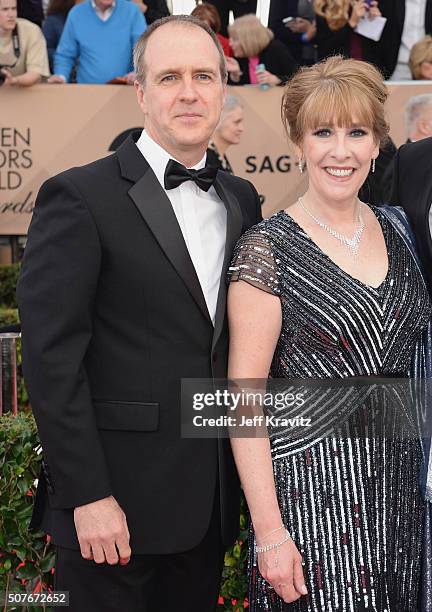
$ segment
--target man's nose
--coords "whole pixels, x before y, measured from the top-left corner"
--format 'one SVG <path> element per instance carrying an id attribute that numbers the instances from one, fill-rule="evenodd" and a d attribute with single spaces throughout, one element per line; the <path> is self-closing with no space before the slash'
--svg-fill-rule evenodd
<path id="1" fill-rule="evenodd" d="M 181 99 L 186 100 L 193 100 L 197 98 L 196 84 L 192 77 L 184 77 L 181 82 L 180 95 Z"/>

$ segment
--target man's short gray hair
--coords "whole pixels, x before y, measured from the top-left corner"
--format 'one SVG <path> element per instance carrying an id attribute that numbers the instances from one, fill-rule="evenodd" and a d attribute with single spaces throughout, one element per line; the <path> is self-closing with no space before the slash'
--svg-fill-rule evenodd
<path id="1" fill-rule="evenodd" d="M 405 107 L 405 121 L 408 133 L 409 136 L 415 128 L 418 121 L 423 115 L 427 108 L 432 107 L 432 93 L 428 94 L 423 94 L 411 97 L 408 101 Z"/>
<path id="2" fill-rule="evenodd" d="M 145 63 L 144 59 L 145 51 L 149 39 L 155 30 L 166 24 L 170 23 L 183 25 L 191 27 L 198 27 L 205 31 L 212 39 L 219 53 L 220 59 L 220 73 L 222 82 L 226 84 L 227 78 L 227 71 L 224 53 L 218 38 L 211 28 L 204 22 L 190 15 L 171 15 L 154 21 L 140 37 L 135 46 L 133 55 L 135 72 L 137 81 L 143 86 L 145 82 Z"/>

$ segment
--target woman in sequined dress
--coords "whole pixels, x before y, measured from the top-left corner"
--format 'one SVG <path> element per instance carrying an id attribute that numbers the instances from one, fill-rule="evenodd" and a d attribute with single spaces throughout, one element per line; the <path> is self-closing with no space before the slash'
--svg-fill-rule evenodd
<path id="1" fill-rule="evenodd" d="M 245 233 L 237 245 L 230 270 L 228 308 L 230 327 L 229 379 L 261 378 L 336 379 L 351 377 L 407 377 L 415 345 L 431 317 L 431 306 L 425 284 L 411 253 L 388 213 L 358 201 L 358 190 L 373 167 L 380 143 L 389 131 L 383 114 L 387 91 L 376 68 L 364 62 L 335 57 L 298 72 L 286 86 L 282 115 L 299 158 L 299 170 L 308 172 L 309 186 L 303 197 L 285 211 L 281 211 Z M 392 435 L 317 439 L 297 448 L 270 430 L 268 439 L 232 438 L 232 447 L 251 515 L 249 561 L 250 611 L 367 612 L 415 612 L 418 608 L 424 503 L 418 486 L 422 452 L 417 437 Z M 378 404 L 378 413 L 392 407 Z"/>

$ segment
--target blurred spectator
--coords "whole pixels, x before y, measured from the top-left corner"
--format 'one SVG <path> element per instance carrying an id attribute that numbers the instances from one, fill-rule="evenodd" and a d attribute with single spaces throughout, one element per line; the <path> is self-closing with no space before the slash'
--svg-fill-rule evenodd
<path id="1" fill-rule="evenodd" d="M 416 142 L 427 138 L 432 137 L 432 94 L 421 94 L 410 98 L 405 106 L 405 124 L 407 136 L 406 144 Z M 383 177 L 382 183 L 386 201 L 397 202 L 392 199 L 392 189 L 395 172 L 395 167 L 397 156 L 394 156 L 392 162 L 387 169 Z"/>
<path id="2" fill-rule="evenodd" d="M 432 136 L 432 93 L 427 94 L 423 94 L 411 97 L 408 101 L 405 107 L 405 122 L 408 138 L 407 142 L 414 142 Z"/>
<path id="3" fill-rule="evenodd" d="M 409 59 L 409 66 L 413 80 L 432 80 L 432 36 L 428 35 L 423 38 L 412 47 Z"/>
<path id="4" fill-rule="evenodd" d="M 256 13 L 257 5 L 257 0 L 209 0 L 216 8 L 221 20 L 221 34 L 226 37 L 228 36 L 229 14 L 231 10 L 235 19 L 241 16 Z"/>
<path id="5" fill-rule="evenodd" d="M 378 68 L 382 69 L 379 60 L 377 43 L 358 34 L 354 31 L 360 20 L 367 15 L 371 18 L 382 15 L 377 1 L 372 0 L 370 4 L 363 0 L 319 0 L 315 0 L 316 20 L 317 31 L 315 41 L 317 45 L 318 59 L 321 60 L 331 55 L 342 55 L 347 58 L 362 59 L 375 64 Z"/>
<path id="6" fill-rule="evenodd" d="M 220 34 L 221 22 L 218 12 L 214 5 L 209 3 L 201 3 L 196 6 L 191 15 L 205 22 L 216 34 L 222 46 L 225 56 L 232 57 L 232 51 L 229 44 L 229 39 Z"/>
<path id="7" fill-rule="evenodd" d="M 158 19 L 170 15 L 169 10 L 167 5 L 166 0 L 146 0 L 144 3 L 144 0 L 133 0 L 137 5 L 140 10 L 145 17 L 146 22 L 148 25 L 152 23 Z"/>
<path id="8" fill-rule="evenodd" d="M 38 26 L 25 19 L 17 18 L 17 9 L 16 0 L 0 0 L 0 63 L 3 67 L 0 72 L 3 86 L 31 86 L 39 82 L 42 77 L 49 77 L 49 68 L 46 44 L 43 34 Z"/>
<path id="9" fill-rule="evenodd" d="M 405 80 L 412 79 L 408 63 L 411 49 L 425 34 L 432 34 L 432 0 L 380 0 L 380 6 L 383 16 L 388 19 L 379 43 L 380 61 L 384 68 L 385 77 L 394 80 Z"/>
<path id="10" fill-rule="evenodd" d="M 133 47 L 140 36 L 146 29 L 146 20 L 136 4 L 127 0 L 88 0 L 72 8 L 68 15 L 54 59 L 54 68 L 55 74 L 48 81 L 52 83 L 63 83 L 69 80 L 71 71 L 77 62 L 77 83 L 106 83 L 118 77 L 128 75 L 132 70 L 132 59 Z"/>
<path id="11" fill-rule="evenodd" d="M 50 68 L 53 72 L 54 66 L 54 55 L 60 39 L 68 13 L 75 4 L 75 0 L 51 0 L 48 6 L 47 16 L 43 23 L 42 28 L 47 44 Z"/>
<path id="12" fill-rule="evenodd" d="M 32 22 L 41 27 L 42 23 L 44 17 L 42 4 L 41 0 L 17 0 L 17 5 L 18 17 L 21 18 L 26 19 Z"/>
<path id="13" fill-rule="evenodd" d="M 215 166 L 233 175 L 232 167 L 226 156 L 226 152 L 229 147 L 240 143 L 241 136 L 244 130 L 244 122 L 243 109 L 239 100 L 234 95 L 228 95 L 224 105 L 219 123 L 212 137 L 207 150 L 207 164 Z"/>
<path id="14" fill-rule="evenodd" d="M 280 85 L 287 81 L 292 74 L 297 70 L 298 65 L 285 45 L 278 40 L 275 40 L 273 32 L 264 26 L 255 15 L 245 15 L 237 19 L 229 26 L 230 44 L 235 58 L 227 58 L 227 66 L 231 83 L 240 85 L 249 84 L 257 84 L 271 86 Z M 265 64 L 265 70 L 256 70 L 260 64 Z"/>
<path id="15" fill-rule="evenodd" d="M 316 61 L 316 51 L 313 42 L 316 32 L 315 13 L 313 4 L 313 0 L 272 0 L 270 5 L 269 24 L 269 28 L 275 33 L 275 38 L 288 46 L 291 53 L 296 61 L 302 65 L 310 65 Z"/>

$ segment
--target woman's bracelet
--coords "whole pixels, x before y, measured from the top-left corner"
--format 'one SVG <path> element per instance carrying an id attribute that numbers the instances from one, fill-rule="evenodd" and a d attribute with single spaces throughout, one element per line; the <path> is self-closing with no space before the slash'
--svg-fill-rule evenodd
<path id="1" fill-rule="evenodd" d="M 281 530 L 285 529 L 285 526 L 283 525 L 279 527 L 275 529 L 274 529 L 265 535 L 260 538 L 260 540 L 263 540 L 269 536 Z"/>
<path id="2" fill-rule="evenodd" d="M 285 537 L 279 542 L 261 546 L 256 545 L 256 552 L 259 553 L 264 553 L 278 548 L 291 538 L 291 537 L 287 529 L 285 529 Z"/>

